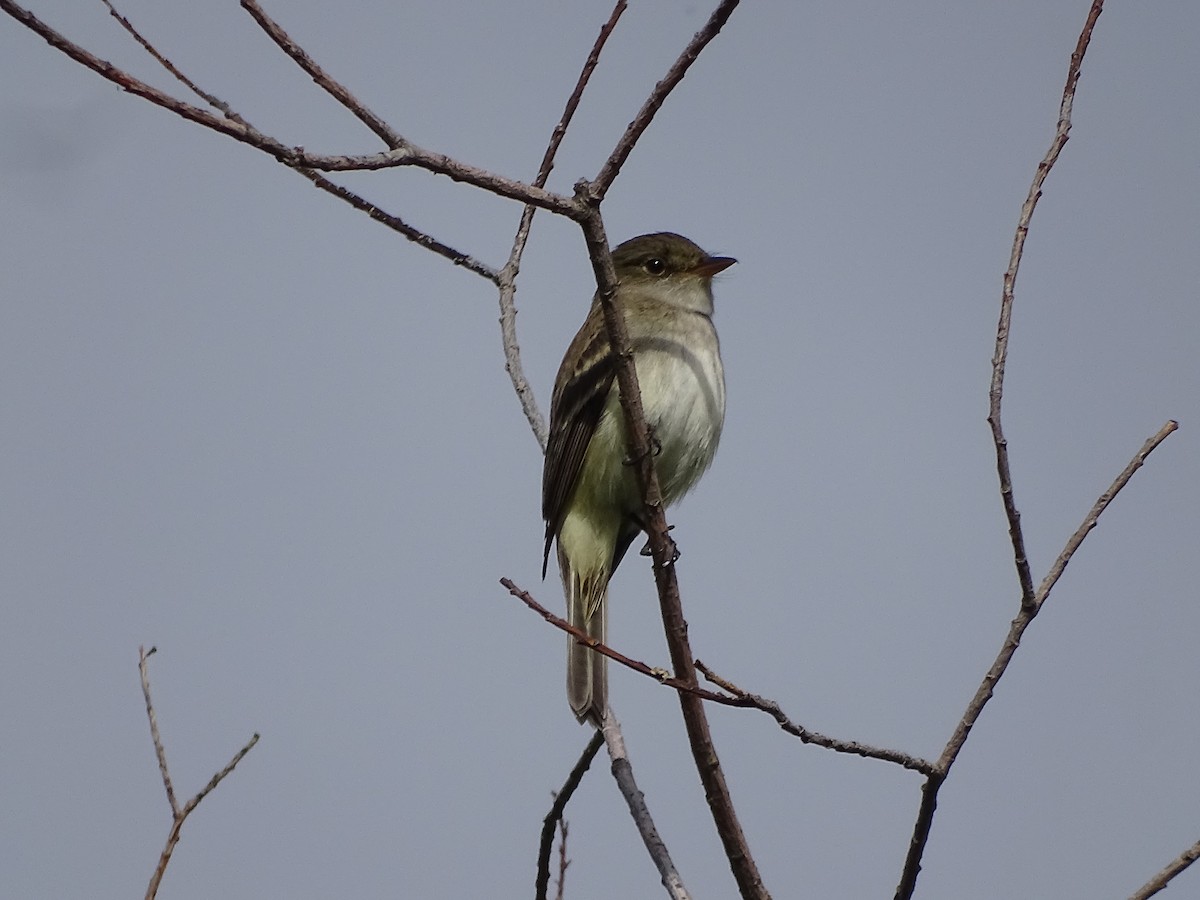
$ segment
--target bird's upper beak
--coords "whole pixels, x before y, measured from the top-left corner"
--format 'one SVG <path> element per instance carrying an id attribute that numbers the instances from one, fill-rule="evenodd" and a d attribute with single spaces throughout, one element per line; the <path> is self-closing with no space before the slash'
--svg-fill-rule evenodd
<path id="1" fill-rule="evenodd" d="M 736 259 L 731 257 L 713 256 L 708 256 L 699 264 L 692 269 L 692 273 L 705 277 L 711 277 L 736 263 Z"/>

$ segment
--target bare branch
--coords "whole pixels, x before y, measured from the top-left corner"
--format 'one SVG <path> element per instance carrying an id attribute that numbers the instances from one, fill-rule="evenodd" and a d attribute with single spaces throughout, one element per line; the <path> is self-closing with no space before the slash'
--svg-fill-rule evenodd
<path id="1" fill-rule="evenodd" d="M 663 885 L 672 900 L 691 900 L 689 895 L 663 841 L 658 833 L 646 804 L 644 795 L 637 786 L 618 722 L 609 706 L 605 712 L 602 733 L 612 764 L 612 773 L 625 800 L 641 837 L 661 877 Z"/>
<path id="2" fill-rule="evenodd" d="M 229 105 L 214 95 L 203 90 L 152 45 L 126 17 L 117 11 L 110 0 L 102 0 L 110 13 L 144 50 L 163 66 L 171 74 L 195 94 L 205 100 L 209 105 L 223 113 L 227 118 L 246 124 L 244 119 L 231 109 Z"/>
<path id="3" fill-rule="evenodd" d="M 568 127 L 577 109 L 583 93 L 598 63 L 600 55 L 609 37 L 615 29 L 618 21 L 627 7 L 627 0 L 618 0 L 609 18 L 602 27 L 586 59 L 579 76 L 560 118 L 554 129 L 540 165 L 534 184 L 539 187 L 544 187 L 553 168 L 554 159 Z"/>
<path id="4" fill-rule="evenodd" d="M 927 843 L 937 805 L 938 792 L 945 779 L 944 775 L 933 774 L 928 777 L 922 787 L 922 794 L 917 817 L 900 881 L 895 892 L 895 900 L 907 900 L 912 897 L 921 868 L 921 863 L 924 849 Z"/>
<path id="5" fill-rule="evenodd" d="M 498 279 L 501 334 L 506 362 L 505 366 L 524 413 L 543 452 L 546 447 L 548 431 L 532 390 L 524 374 L 516 331 L 516 308 L 515 303 L 516 281 L 522 256 L 527 243 L 536 207 L 526 204 L 523 210 L 508 261 L 500 272 Z M 562 114 L 553 131 L 533 186 L 544 187 L 553 168 L 554 159 L 603 48 L 627 5 L 627 0 L 618 0 L 609 18 L 602 28 L 587 58 Z"/>
<path id="6" fill-rule="evenodd" d="M 227 777 L 256 744 L 261 736 L 256 732 L 249 741 L 233 756 L 228 764 L 214 775 L 210 780 L 184 807 L 181 816 L 186 817 L 199 803 Z"/>
<path id="7" fill-rule="evenodd" d="M 1042 186 L 1069 138 L 1073 102 L 1082 64 L 1094 27 L 1103 8 L 1103 0 L 1094 0 L 1071 58 L 1054 137 L 1045 157 L 1039 164 L 1019 216 L 1008 267 L 1003 279 L 1002 300 L 992 365 L 993 369 L 989 398 L 989 422 L 993 435 L 1001 493 L 1021 589 L 1022 607 L 1031 607 L 1034 601 L 1034 591 L 1020 520 L 1013 493 L 1007 443 L 1001 424 L 1001 409 L 1015 285 L 1032 216 L 1042 193 Z"/>
<path id="8" fill-rule="evenodd" d="M 296 168 L 297 172 L 308 179 L 317 187 L 335 196 L 368 215 L 372 219 L 401 234 L 414 243 L 449 260 L 453 264 L 461 267 L 497 284 L 500 275 L 497 270 L 472 256 L 456 249 L 408 224 L 399 217 L 385 211 L 356 193 L 310 169 Z"/>
<path id="9" fill-rule="evenodd" d="M 595 732 L 555 798 L 550 811 L 544 819 L 540 838 L 535 900 L 546 900 L 550 877 L 550 861 L 555 825 L 562 824 L 562 842 L 560 846 L 560 871 L 558 891 L 562 896 L 563 875 L 568 864 L 565 858 L 566 824 L 562 819 L 565 808 L 602 744 L 607 744 L 614 778 L 628 805 L 634 821 L 670 895 L 677 900 L 688 900 L 688 895 L 665 846 L 657 832 L 642 793 L 637 786 L 624 744 L 619 724 L 609 710 L 602 729 Z"/>
<path id="10" fill-rule="evenodd" d="M 704 48 L 720 31 L 738 4 L 739 0 L 722 0 L 705 25 L 694 37 L 658 83 L 623 135 L 596 177 L 590 184 L 590 200 L 599 201 L 604 197 L 636 143 L 650 124 L 670 93 L 678 84 Z"/>
<path id="11" fill-rule="evenodd" d="M 937 762 L 935 773 L 931 775 L 923 789 L 922 801 L 901 880 L 895 896 L 898 900 L 912 896 L 936 806 L 936 795 L 984 708 L 992 697 L 996 685 L 1004 674 L 1021 641 L 1023 634 L 1041 609 L 1075 551 L 1095 526 L 1100 515 L 1130 480 L 1152 451 L 1179 427 L 1175 420 L 1170 420 L 1154 435 L 1150 437 L 1105 492 L 1101 494 L 1078 528 L 1068 540 L 1062 552 L 1037 591 L 1032 605 L 1022 605 L 1008 632 L 1000 651 L 969 704 Z"/>
<path id="12" fill-rule="evenodd" d="M 1101 514 L 1141 467 L 1150 453 L 1178 428 L 1178 422 L 1170 419 L 1158 432 L 1149 438 L 1105 492 L 1101 494 L 1078 528 L 1068 540 L 1062 552 L 1038 589 L 1031 607 L 1022 607 L 1012 625 L 1000 652 L 977 691 L 938 761 L 939 771 L 948 772 L 983 708 L 991 698 L 995 685 L 1003 675 L 1020 642 L 1024 631 L 1042 607 L 1074 553 L 1097 523 Z"/>
<path id="13" fill-rule="evenodd" d="M 380 153 L 361 155 L 328 155 L 312 154 L 299 147 L 290 147 L 241 121 L 214 115 L 206 110 L 175 98 L 140 80 L 69 40 L 12 0 L 0 0 L 0 8 L 66 55 L 129 92 L 193 122 L 256 148 L 291 168 L 308 168 L 323 171 L 366 171 L 407 166 L 420 168 L 519 202 L 532 204 L 572 218 L 579 218 L 583 213 L 579 204 L 570 198 L 460 162 L 444 154 L 425 150 L 412 144 Z"/>
<path id="14" fill-rule="evenodd" d="M 835 751 L 893 763 L 925 775 L 933 774 L 936 765 L 929 761 L 900 751 L 832 738 L 805 728 L 791 720 L 782 710 L 778 702 L 746 691 L 714 672 L 698 658 L 694 665 L 708 680 L 729 692 L 732 696 L 729 700 L 721 699 L 726 705 L 757 709 L 770 715 L 784 731 L 796 737 L 804 744 L 811 744 Z"/>
<path id="15" fill-rule="evenodd" d="M 1035 606 L 1040 608 L 1063 573 L 1071 558 L 1089 533 L 1098 523 L 1099 517 L 1120 491 L 1144 463 L 1151 452 L 1179 427 L 1175 420 L 1168 420 L 1157 433 L 1150 437 L 1105 493 L 1100 495 L 1080 526 L 1068 541 L 1040 585 L 1035 596 Z"/>
<path id="16" fill-rule="evenodd" d="M 559 822 L 559 872 L 556 887 L 556 900 L 565 900 L 565 877 L 570 861 L 567 855 L 567 843 L 569 831 L 569 824 L 565 819 Z"/>
<path id="17" fill-rule="evenodd" d="M 1131 895 L 1130 900 L 1146 900 L 1167 887 L 1171 880 L 1186 869 L 1200 857 L 1200 841 L 1197 841 L 1133 894 Z"/>
<path id="18" fill-rule="evenodd" d="M 139 673 L 155 752 L 164 786 L 173 816 L 179 816 L 179 808 L 172 783 L 150 691 L 148 671 L 148 658 L 157 652 L 157 648 L 152 646 L 149 651 L 139 646 Z"/>
<path id="19" fill-rule="evenodd" d="M 550 612 L 535 600 L 530 593 L 518 587 L 511 579 L 502 578 L 500 583 L 546 621 L 602 655 L 671 689 L 691 694 L 701 699 L 731 707 L 757 709 L 771 716 L 784 731 L 800 739 L 802 743 L 811 744 L 835 751 L 892 763 L 926 775 L 936 772 L 935 763 L 897 750 L 833 738 L 810 730 L 792 721 L 782 710 L 777 702 L 746 691 L 715 673 L 698 659 L 694 666 L 709 680 L 730 693 L 723 695 L 671 676 L 664 670 L 630 658 L 611 647 L 594 639 L 581 629 Z"/>
<path id="20" fill-rule="evenodd" d="M 689 687 L 698 687 L 674 566 L 677 553 L 667 525 L 625 320 L 616 302 L 617 279 L 595 191 L 584 182 L 575 189 L 587 212 L 580 220 L 597 284 L 597 299 L 601 307 L 611 349 L 620 400 L 627 427 L 634 472 L 644 501 L 643 520 L 649 539 L 664 628 L 676 679 Z M 711 735 L 702 698 L 687 690 L 677 692 L 690 745 L 715 825 L 743 900 L 769 897 L 742 831 Z"/>
<path id="21" fill-rule="evenodd" d="M 257 732 L 232 758 L 226 766 L 215 774 L 205 786 L 182 807 L 178 805 L 172 784 L 150 692 L 148 672 L 148 658 L 157 651 L 154 646 L 148 651 L 139 647 L 139 672 L 153 741 L 160 770 L 172 812 L 172 826 L 149 883 L 145 900 L 154 900 L 180 835 L 183 824 L 192 811 L 224 780 L 259 741 L 260 736 Z"/>
<path id="22" fill-rule="evenodd" d="M 540 839 L 538 861 L 538 870 L 535 895 L 538 900 L 546 900 L 550 877 L 550 858 L 556 826 L 562 821 L 566 806 L 581 782 L 604 740 L 603 734 L 596 730 L 559 791 L 555 793 L 551 809 L 544 818 Z M 560 859 L 560 892 L 565 864 Z M 563 822 L 563 845 L 565 848 L 566 826 Z"/>
<path id="23" fill-rule="evenodd" d="M 628 657 L 611 647 L 590 636 L 584 631 L 552 613 L 536 601 L 530 593 L 518 587 L 511 579 L 501 578 L 500 583 L 546 621 L 573 637 L 580 643 L 632 670 L 677 691 L 688 693 L 703 699 L 731 706 L 748 706 L 753 705 L 743 700 L 706 690 L 694 682 L 689 684 L 676 677 L 671 677 L 664 669 L 652 667 L 645 663 Z"/>
<path id="24" fill-rule="evenodd" d="M 409 240 L 494 283 L 498 282 L 498 274 L 495 269 L 409 225 L 400 218 L 381 209 L 356 193 L 328 179 L 314 170 L 303 168 L 292 168 L 295 172 L 310 180 L 314 185 L 368 215 L 374 220 L 397 232 Z M 252 128 L 249 121 L 232 109 L 228 103 L 201 88 L 170 61 L 124 16 L 117 11 L 110 0 L 102 0 L 123 28 L 157 61 L 184 85 L 228 118 Z"/>
<path id="25" fill-rule="evenodd" d="M 1015 285 L 1032 216 L 1041 195 L 1043 185 L 1069 137 L 1074 96 L 1094 27 L 1103 9 L 1103 0 L 1093 0 L 1070 60 L 1054 137 L 1044 159 L 1039 163 L 1018 219 L 1008 268 L 1003 279 L 1002 299 L 992 364 L 988 420 L 993 436 L 999 481 L 1021 593 L 1020 611 L 1012 623 L 1001 649 L 938 760 L 938 772 L 927 779 L 901 877 L 895 893 L 896 900 L 908 900 L 913 894 L 937 804 L 937 794 L 958 754 L 1007 667 L 1024 633 L 1041 606 L 1035 594 L 1018 510 L 1014 498 L 1007 443 L 1001 424 L 1001 409 Z M 1077 546 L 1069 541 L 1058 572 L 1042 583 L 1048 593 Z M 1126 470 L 1131 475 L 1142 463 L 1135 458 L 1136 464 Z M 1101 511 L 1109 502 L 1102 497 L 1097 505 Z M 1079 541 L 1095 523 L 1086 523 Z"/>
<path id="26" fill-rule="evenodd" d="M 302 68 L 317 85 L 328 93 L 382 139 L 389 148 L 398 149 L 407 146 L 407 141 L 380 117 L 368 108 L 345 87 L 326 73 L 261 7 L 255 0 L 241 0 L 241 5 L 279 48 Z"/>

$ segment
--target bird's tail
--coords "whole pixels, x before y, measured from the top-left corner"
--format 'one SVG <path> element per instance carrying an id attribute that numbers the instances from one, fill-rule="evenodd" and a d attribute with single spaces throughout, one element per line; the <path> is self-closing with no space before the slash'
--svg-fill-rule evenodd
<path id="1" fill-rule="evenodd" d="M 607 658 L 580 642 L 573 636 L 569 636 L 567 660 L 567 692 L 570 705 L 580 723 L 587 721 L 600 728 L 607 703 Z M 608 572 L 580 573 L 574 570 L 560 550 L 559 559 L 567 601 L 569 622 L 597 641 L 607 643 L 607 592 Z"/>

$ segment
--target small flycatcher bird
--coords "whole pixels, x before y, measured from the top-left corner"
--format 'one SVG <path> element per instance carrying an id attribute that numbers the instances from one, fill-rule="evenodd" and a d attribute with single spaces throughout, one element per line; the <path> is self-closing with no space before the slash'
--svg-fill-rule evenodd
<path id="1" fill-rule="evenodd" d="M 629 457 L 628 439 L 610 347 L 598 299 L 593 299 L 589 314 L 567 350 L 556 377 L 551 406 L 550 431 L 544 465 L 542 510 L 546 526 L 543 574 L 555 539 L 570 622 L 601 642 L 607 642 L 607 583 L 632 542 L 644 528 L 642 499 Z M 721 433 L 725 409 L 724 373 L 713 321 L 712 277 L 737 262 L 734 258 L 708 255 L 692 241 L 671 232 L 635 236 L 612 252 L 618 282 L 618 305 L 625 317 L 645 414 L 656 453 L 655 464 L 664 502 L 669 505 L 690 490 L 712 462 Z M 607 659 L 571 637 L 568 644 L 567 697 L 577 719 L 600 726 L 607 703 Z"/>

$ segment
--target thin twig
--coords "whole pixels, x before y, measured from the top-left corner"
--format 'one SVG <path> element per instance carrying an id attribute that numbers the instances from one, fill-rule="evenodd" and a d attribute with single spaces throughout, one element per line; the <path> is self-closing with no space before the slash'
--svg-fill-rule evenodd
<path id="1" fill-rule="evenodd" d="M 356 193 L 330 180 L 312 169 L 294 168 L 292 170 L 311 181 L 314 185 L 366 214 L 376 221 L 399 233 L 407 239 L 494 283 L 498 283 L 498 273 L 495 269 L 409 225 L 400 218 L 381 209 Z M 253 127 L 249 121 L 231 108 L 230 104 L 202 88 L 179 69 L 146 38 L 140 32 L 129 19 L 118 12 L 110 0 L 103 0 L 111 14 L 145 51 L 190 90 L 228 118 L 249 127 Z"/>
<path id="2" fill-rule="evenodd" d="M 148 670 L 148 658 L 157 652 L 157 648 L 152 646 L 149 651 L 139 646 L 139 672 L 153 743 L 160 772 L 173 816 L 178 816 L 180 810 L 175 794 L 157 721 L 156 714 L 151 697 Z"/>
<path id="3" fill-rule="evenodd" d="M 1082 64 L 1096 22 L 1103 9 L 1103 0 L 1093 0 L 1070 61 L 1054 136 L 1049 149 L 1038 166 L 1019 216 L 1007 270 L 1003 279 L 1002 299 L 992 364 L 988 420 L 992 433 L 1002 500 L 1008 525 L 1021 594 L 1019 615 L 1013 621 L 1000 652 L 961 719 L 938 762 L 938 772 L 927 779 L 905 862 L 895 894 L 896 900 L 906 900 L 913 895 L 937 804 L 937 794 L 974 724 L 1015 652 L 1021 636 L 1038 611 L 1019 513 L 1014 498 L 1007 443 L 1001 424 L 1001 409 L 1015 285 L 1031 220 L 1046 178 L 1057 160 L 1069 137 L 1073 102 Z"/>
<path id="4" fill-rule="evenodd" d="M 533 183 L 539 187 L 544 187 L 553 168 L 554 158 L 580 102 L 584 91 L 598 63 L 600 55 L 608 39 L 614 31 L 619 19 L 627 7 L 627 0 L 618 0 L 608 19 L 603 25 L 586 59 L 562 114 L 552 133 L 551 138 L 539 167 L 538 174 Z"/>
<path id="5" fill-rule="evenodd" d="M 771 716 L 784 731 L 798 738 L 801 742 L 844 753 L 891 763 L 927 775 L 936 771 L 935 763 L 900 751 L 830 737 L 808 729 L 791 720 L 776 701 L 746 691 L 715 673 L 698 659 L 694 666 L 709 680 L 729 693 L 723 694 L 711 691 L 697 685 L 690 685 L 672 676 L 663 669 L 629 657 L 590 636 L 584 631 L 546 609 L 528 592 L 518 587 L 511 579 L 501 578 L 501 584 L 547 622 L 604 656 L 671 689 L 692 694 L 704 700 L 731 707 L 757 709 Z"/>
<path id="6" fill-rule="evenodd" d="M 1008 268 L 1004 275 L 1001 306 L 992 365 L 988 420 L 993 435 L 1001 493 L 1021 589 L 1022 606 L 1029 607 L 1033 604 L 1034 591 L 1020 519 L 1013 492 L 1007 442 L 1001 425 L 1001 410 L 1015 285 L 1031 220 L 1041 195 L 1044 183 L 1069 138 L 1073 102 L 1083 59 L 1089 45 L 1094 27 L 1103 8 L 1103 0 L 1094 0 L 1071 58 L 1054 136 L 1049 149 L 1039 164 L 1022 207 L 1014 237 Z"/>
<path id="7" fill-rule="evenodd" d="M 996 684 L 1003 675 L 1020 642 L 1025 629 L 1041 609 L 1074 553 L 1097 523 L 1099 517 L 1142 465 L 1151 452 L 1179 427 L 1177 422 L 1170 420 L 1147 440 L 1106 491 L 1101 494 L 1080 525 L 1068 540 L 1062 552 L 1036 592 L 1033 607 L 1023 607 L 1011 624 L 1009 633 L 1000 652 L 967 708 L 937 763 L 940 772 L 948 772 L 984 707 L 991 698 Z"/>
<path id="8" fill-rule="evenodd" d="M 723 701 L 727 705 L 758 709 L 774 718 L 782 730 L 796 737 L 804 744 L 811 744 L 835 751 L 897 764 L 904 768 L 927 775 L 935 772 L 935 764 L 922 758 L 899 751 L 830 737 L 810 730 L 791 720 L 783 711 L 778 702 L 746 691 L 714 672 L 698 658 L 694 665 L 708 680 L 730 693 L 736 702 Z"/>
<path id="9" fill-rule="evenodd" d="M 567 853 L 567 845 L 569 830 L 569 823 L 562 819 L 559 823 L 559 869 L 556 887 L 556 900 L 565 900 L 565 879 L 566 871 L 570 863 Z"/>
<path id="10" fill-rule="evenodd" d="M 478 187 L 500 196 L 537 206 L 576 219 L 584 215 L 581 206 L 573 199 L 463 163 L 444 154 L 426 150 L 411 144 L 394 150 L 364 155 L 324 155 L 310 153 L 299 147 L 292 147 L 241 122 L 215 115 L 206 110 L 173 97 L 100 58 L 68 39 L 12 0 L 0 0 L 0 9 L 40 36 L 61 52 L 127 91 L 188 120 L 261 150 L 289 167 L 315 169 L 321 171 L 366 171 L 411 166 L 446 176 L 453 180 Z"/>
<path id="11" fill-rule="evenodd" d="M 689 684 L 664 670 L 626 656 L 613 648 L 599 641 L 568 621 L 554 614 L 536 601 L 530 593 L 518 587 L 512 580 L 505 577 L 500 579 L 500 583 L 546 621 L 575 638 L 577 642 L 587 646 L 596 652 L 638 673 L 651 678 L 664 685 L 677 691 L 689 693 L 703 699 L 731 706 L 749 706 L 754 705 L 743 699 L 706 690 L 694 682 Z"/>
<path id="12" fill-rule="evenodd" d="M 546 900 L 550 876 L 550 859 L 556 825 L 561 822 L 567 804 L 578 787 L 604 741 L 601 731 L 596 731 L 583 751 L 559 791 L 554 794 L 554 800 L 548 813 L 544 818 L 540 836 L 535 897 L 539 900 Z"/>
<path id="13" fill-rule="evenodd" d="M 912 896 L 920 869 L 920 863 L 930 832 L 939 790 L 984 708 L 992 697 L 996 686 L 1006 670 L 1020 644 L 1023 634 L 1041 609 L 1074 553 L 1097 523 L 1099 517 L 1142 465 L 1151 452 L 1179 427 L 1176 421 L 1170 419 L 1159 431 L 1148 439 L 1110 486 L 1097 500 L 1080 525 L 1068 540 L 1051 570 L 1038 588 L 1031 606 L 1022 605 L 1014 620 L 996 658 L 983 679 L 936 764 L 936 769 L 923 788 L 922 800 L 901 879 L 895 896 L 898 900 Z"/>
<path id="14" fill-rule="evenodd" d="M 1159 431 L 1150 437 L 1106 492 L 1101 494 L 1079 527 L 1064 547 L 1039 586 L 1035 596 L 1035 606 L 1040 609 L 1053 588 L 1061 577 L 1072 557 L 1091 530 L 1095 528 L 1101 515 L 1118 493 L 1142 466 L 1151 452 L 1179 427 L 1176 420 L 1168 420 Z"/>
<path id="15" fill-rule="evenodd" d="M 659 873 L 664 887 L 672 900 L 690 900 L 690 896 L 676 868 L 664 842 L 658 833 L 646 803 L 644 794 L 638 789 L 619 724 L 609 706 L 605 712 L 601 731 L 611 760 L 613 776 L 627 804 L 636 827 Z"/>
<path id="16" fill-rule="evenodd" d="M 127 17 L 118 12 L 110 0 L 102 0 L 110 13 L 144 50 L 163 66 L 171 74 L 194 93 L 230 119 L 246 124 L 244 119 L 222 100 L 214 95 L 203 90 L 180 70 L 143 36 Z"/>
<path id="17" fill-rule="evenodd" d="M 542 451 L 547 447 L 548 431 L 545 421 L 537 405 L 535 395 L 524 374 L 516 328 L 516 307 L 515 303 L 516 281 L 536 207 L 527 203 L 523 209 L 508 260 L 498 275 L 501 336 L 505 357 L 505 367 L 527 420 Z M 544 187 L 553 168 L 554 159 L 581 99 L 584 90 L 597 64 L 602 50 L 627 5 L 627 0 L 618 0 L 609 18 L 602 27 L 584 64 L 575 86 L 553 131 L 533 184 L 539 188 Z"/>
<path id="18" fill-rule="evenodd" d="M 344 86 L 334 79 L 267 14 L 255 0 L 241 0 L 241 5 L 279 48 L 308 74 L 316 84 L 328 93 L 382 139 L 389 148 L 398 149 L 408 146 L 407 141 L 379 116 L 372 111 Z"/>
<path id="19" fill-rule="evenodd" d="M 318 188 L 329 193 L 365 213 L 372 219 L 399 233 L 412 242 L 497 285 L 500 273 L 494 268 L 472 256 L 457 249 L 408 224 L 399 217 L 380 208 L 358 194 L 310 169 L 298 168 L 297 172 L 308 179 Z"/>
<path id="20" fill-rule="evenodd" d="M 589 185 L 590 198 L 597 202 L 604 197 L 642 134 L 646 130 L 672 90 L 676 87 L 704 48 L 720 31 L 738 4 L 739 0 L 722 0 L 705 25 L 693 38 L 654 89 L 626 130 L 596 177 Z"/>
<path id="21" fill-rule="evenodd" d="M 612 773 L 619 789 L 626 801 L 635 824 L 670 896 L 676 900 L 687 900 L 688 896 L 667 849 L 657 832 L 642 793 L 637 786 L 625 747 L 619 723 L 609 709 L 601 730 L 596 731 L 555 798 L 550 811 L 544 819 L 540 838 L 535 900 L 546 900 L 550 875 L 549 863 L 555 824 L 561 821 L 567 803 L 577 788 L 602 743 L 607 745 L 612 765 Z M 565 870 L 565 864 L 560 856 L 559 892 L 562 892 L 562 874 Z M 508 588 L 518 596 L 523 595 L 506 579 Z"/>
<path id="22" fill-rule="evenodd" d="M 150 692 L 148 669 L 148 658 L 157 651 L 153 646 L 149 651 L 139 647 L 139 672 L 153 741 L 160 770 L 172 812 L 172 826 L 149 883 L 145 900 L 154 900 L 174 850 L 179 841 L 183 824 L 192 811 L 224 780 L 259 741 L 260 736 L 257 732 L 232 758 L 226 766 L 215 774 L 205 786 L 182 807 L 178 805 L 172 784 Z"/>
<path id="23" fill-rule="evenodd" d="M 1171 880 L 1186 869 L 1200 857 L 1200 841 L 1197 841 L 1134 893 L 1129 900 L 1146 900 L 1167 887 Z"/>

